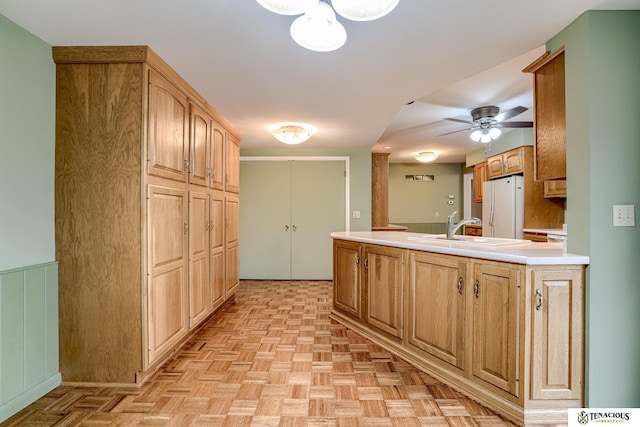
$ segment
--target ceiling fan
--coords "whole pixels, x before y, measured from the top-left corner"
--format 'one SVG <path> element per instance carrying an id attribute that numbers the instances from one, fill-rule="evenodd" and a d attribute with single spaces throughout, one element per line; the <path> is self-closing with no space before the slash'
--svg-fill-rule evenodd
<path id="1" fill-rule="evenodd" d="M 517 121 L 507 122 L 505 121 L 528 110 L 526 107 L 518 106 L 504 111 L 500 113 L 500 108 L 496 106 L 482 106 L 471 110 L 472 121 L 463 120 L 455 118 L 444 118 L 447 120 L 472 125 L 470 127 L 439 135 L 442 136 L 464 131 L 472 131 L 470 138 L 477 142 L 487 143 L 494 139 L 498 138 L 501 134 L 500 128 L 522 128 L 533 127 L 533 122 L 529 121 Z"/>

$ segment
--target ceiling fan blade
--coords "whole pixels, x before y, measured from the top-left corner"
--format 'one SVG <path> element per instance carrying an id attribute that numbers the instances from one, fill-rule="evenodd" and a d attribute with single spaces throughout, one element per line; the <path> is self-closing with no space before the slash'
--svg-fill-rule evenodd
<path id="1" fill-rule="evenodd" d="M 495 121 L 496 119 L 499 123 L 500 122 L 507 120 L 528 110 L 528 108 L 522 106 L 518 106 L 507 110 L 506 110 L 499 114 L 495 116 Z"/>
<path id="2" fill-rule="evenodd" d="M 453 118 L 444 118 L 444 120 L 452 121 L 467 124 L 475 124 L 471 121 L 464 120 Z"/>
<path id="3" fill-rule="evenodd" d="M 452 134 L 460 132 L 467 131 L 474 129 L 475 129 L 475 127 L 471 127 L 471 128 L 462 129 L 446 133 L 438 135 L 436 136 L 443 136 Z"/>
<path id="4" fill-rule="evenodd" d="M 499 127 L 506 128 L 524 128 L 533 127 L 533 122 L 531 121 L 513 121 L 511 122 L 503 122 L 499 123 Z"/>

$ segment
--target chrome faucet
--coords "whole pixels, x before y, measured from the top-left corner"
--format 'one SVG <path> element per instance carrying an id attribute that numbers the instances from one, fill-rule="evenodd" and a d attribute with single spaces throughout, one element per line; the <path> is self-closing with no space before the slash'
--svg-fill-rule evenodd
<path id="1" fill-rule="evenodd" d="M 466 224 L 478 224 L 482 221 L 476 217 L 472 217 L 461 220 L 458 224 L 454 224 L 454 216 L 458 213 L 455 211 L 447 217 L 447 239 L 453 239 L 453 237 L 460 227 Z"/>

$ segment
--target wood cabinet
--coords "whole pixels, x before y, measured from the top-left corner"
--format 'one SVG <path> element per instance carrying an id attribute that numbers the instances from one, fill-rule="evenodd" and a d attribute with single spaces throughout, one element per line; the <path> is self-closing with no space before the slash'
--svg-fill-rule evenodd
<path id="1" fill-rule="evenodd" d="M 472 198 L 473 202 L 483 202 L 483 183 L 488 180 L 488 162 L 482 162 L 482 163 L 474 165 L 473 172 L 473 196 Z"/>
<path id="2" fill-rule="evenodd" d="M 535 160 L 535 179 L 541 181 L 561 179 L 566 177 L 566 117 L 565 94 L 565 71 L 564 46 L 552 54 L 546 53 L 523 70 L 524 72 L 533 73 L 534 103 L 534 134 Z"/>
<path id="3" fill-rule="evenodd" d="M 408 310 L 408 344 L 461 370 L 464 366 L 465 298 L 466 260 L 462 258 L 415 251 L 411 251 L 409 255 Z"/>
<path id="4" fill-rule="evenodd" d="M 491 179 L 525 172 L 524 171 L 524 147 L 521 147 L 487 158 L 488 178 Z"/>
<path id="5" fill-rule="evenodd" d="M 464 228 L 464 235 L 471 236 L 482 236 L 482 226 L 480 225 L 465 225 Z"/>
<path id="6" fill-rule="evenodd" d="M 140 383 L 211 314 L 215 302 L 218 307 L 233 294 L 220 291 L 220 283 L 237 276 L 237 258 L 225 252 L 228 240 L 223 240 L 223 249 L 217 248 L 221 240 L 219 228 L 212 232 L 211 217 L 220 215 L 221 206 L 213 202 L 209 171 L 214 145 L 214 122 L 239 146 L 239 133 L 147 46 L 122 47 L 53 47 L 53 56 L 56 63 L 56 152 L 55 179 L 56 257 L 59 261 L 60 345 L 60 369 L 65 381 L 93 383 Z M 237 168 L 237 156 L 226 165 Z"/>
<path id="7" fill-rule="evenodd" d="M 531 328 L 531 399 L 540 401 L 544 406 L 544 401 L 556 399 L 574 400 L 575 407 L 581 407 L 582 399 L 583 367 L 584 306 L 583 297 L 583 269 L 567 267 L 549 267 L 532 272 L 529 307 L 532 321 Z"/>
<path id="8" fill-rule="evenodd" d="M 331 317 L 361 333 L 433 376 L 519 424 L 550 424 L 566 422 L 566 408 L 583 407 L 584 331 L 584 265 L 524 265 L 347 240 L 334 239 L 334 303 Z M 407 261 L 403 276 L 400 264 L 403 259 Z"/>
<path id="9" fill-rule="evenodd" d="M 234 293 L 239 285 L 239 199 L 237 195 L 233 194 L 225 194 L 225 261 L 226 265 L 225 270 L 226 274 L 225 289 L 225 295 L 227 298 Z"/>
<path id="10" fill-rule="evenodd" d="M 210 203 L 209 212 L 210 223 L 209 228 L 209 242 L 210 246 L 209 255 L 209 266 L 210 270 L 209 274 L 211 287 L 209 296 L 211 297 L 210 304 L 212 310 L 216 309 L 224 302 L 225 296 L 225 239 L 224 202 L 224 193 L 219 191 L 215 191 L 210 194 L 209 203 Z M 230 265 L 234 262 L 230 260 Z M 235 266 L 231 265 L 232 269 Z"/>
<path id="11" fill-rule="evenodd" d="M 361 318 L 361 276 L 360 270 L 362 254 L 362 249 L 361 244 L 347 241 L 334 240 L 334 284 L 333 299 L 334 307 L 341 311 L 357 318 Z"/>
<path id="12" fill-rule="evenodd" d="M 548 241 L 547 237 L 547 233 L 537 232 L 529 232 L 525 231 L 524 233 L 524 237 L 522 237 L 526 240 L 529 240 L 533 242 L 546 242 Z"/>
<path id="13" fill-rule="evenodd" d="M 372 245 L 364 245 L 363 249 L 364 261 L 364 299 L 366 303 L 365 320 L 368 324 L 397 338 L 402 338 L 403 328 L 403 293 L 405 258 L 405 251 L 397 248 Z"/>
<path id="14" fill-rule="evenodd" d="M 148 115 L 148 173 L 157 176 L 181 181 L 185 180 L 187 172 L 188 134 L 189 130 L 187 97 L 180 90 L 154 70 L 149 70 Z"/>
<path id="15" fill-rule="evenodd" d="M 562 180 L 552 180 L 544 181 L 544 198 L 567 198 L 567 184 L 566 179 Z"/>
<path id="16" fill-rule="evenodd" d="M 232 134 L 228 133 L 226 135 L 225 150 L 225 191 L 237 193 L 239 192 L 240 178 L 240 161 L 239 163 L 240 154 L 239 139 Z"/>
<path id="17" fill-rule="evenodd" d="M 472 369 L 473 377 L 497 387 L 515 396 L 519 396 L 520 390 L 519 383 L 520 341 L 521 284 L 523 273 L 523 268 L 484 261 L 474 263 L 474 275 L 473 292 L 474 296 L 473 317 L 473 360 Z"/>

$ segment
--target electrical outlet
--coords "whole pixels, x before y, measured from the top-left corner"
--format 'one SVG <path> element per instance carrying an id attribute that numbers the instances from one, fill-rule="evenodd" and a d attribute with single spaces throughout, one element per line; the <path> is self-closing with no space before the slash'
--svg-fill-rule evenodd
<path id="1" fill-rule="evenodd" d="M 358 219 L 360 218 L 361 212 L 359 211 L 355 211 L 355 209 L 352 213 L 352 218 L 354 219 Z"/>
<path id="2" fill-rule="evenodd" d="M 635 227 L 635 205 L 613 205 L 613 227 Z"/>

